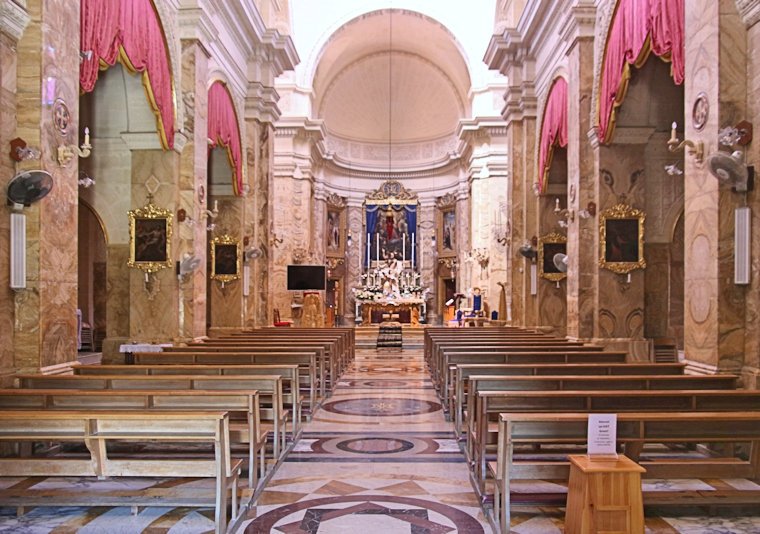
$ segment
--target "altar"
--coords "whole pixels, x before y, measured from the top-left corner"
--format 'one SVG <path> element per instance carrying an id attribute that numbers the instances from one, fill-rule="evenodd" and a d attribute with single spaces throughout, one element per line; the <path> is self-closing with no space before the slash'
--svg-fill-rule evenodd
<path id="1" fill-rule="evenodd" d="M 385 321 L 393 321 L 414 326 L 418 326 L 420 322 L 426 315 L 426 303 L 424 299 L 420 298 L 408 298 L 388 299 L 384 298 L 377 300 L 363 300 L 357 299 L 355 302 L 355 316 L 361 319 L 361 325 L 379 324 Z"/>

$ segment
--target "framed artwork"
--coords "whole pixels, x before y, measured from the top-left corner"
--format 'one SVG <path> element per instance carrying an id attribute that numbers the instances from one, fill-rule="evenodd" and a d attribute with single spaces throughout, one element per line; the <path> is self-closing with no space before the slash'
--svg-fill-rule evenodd
<path id="1" fill-rule="evenodd" d="M 242 259 L 240 241 L 228 235 L 223 235 L 214 238 L 211 242 L 211 271 L 210 278 L 224 283 L 236 280 L 240 277 Z"/>
<path id="2" fill-rule="evenodd" d="M 618 204 L 600 213 L 600 255 L 599 266 L 620 274 L 625 274 L 637 269 L 643 269 L 647 266 L 644 257 L 644 233 L 645 213 L 626 204 Z"/>
<path id="3" fill-rule="evenodd" d="M 150 203 L 145 206 L 128 212 L 130 235 L 130 254 L 128 266 L 142 270 L 147 273 L 153 273 L 172 266 L 171 251 L 172 222 L 173 214 L 168 210 L 159 208 Z"/>
<path id="4" fill-rule="evenodd" d="M 566 236 L 553 232 L 539 238 L 537 247 L 539 276 L 545 279 L 556 282 L 567 277 L 566 273 L 557 268 L 554 262 L 554 256 L 557 254 L 566 254 Z"/>
<path id="5" fill-rule="evenodd" d="M 328 206 L 327 213 L 325 244 L 326 256 L 339 257 L 345 257 L 345 233 L 344 229 L 345 223 L 345 210 Z"/>
<path id="6" fill-rule="evenodd" d="M 437 240 L 438 252 L 439 257 L 447 257 L 456 256 L 457 247 L 456 238 L 456 209 L 454 207 L 439 210 L 439 220 Z"/>

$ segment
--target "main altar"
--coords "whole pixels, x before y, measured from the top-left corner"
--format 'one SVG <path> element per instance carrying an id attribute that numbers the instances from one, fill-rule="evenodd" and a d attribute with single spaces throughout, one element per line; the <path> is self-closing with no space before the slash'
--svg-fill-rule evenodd
<path id="1" fill-rule="evenodd" d="M 357 324 L 368 325 L 390 321 L 413 325 L 424 323 L 427 310 L 426 305 L 428 290 L 420 285 L 421 256 L 417 255 L 417 214 L 418 202 L 416 193 L 408 191 L 398 181 L 387 181 L 377 190 L 369 194 L 365 200 L 365 256 L 361 287 L 353 288 L 355 300 L 355 315 Z"/>

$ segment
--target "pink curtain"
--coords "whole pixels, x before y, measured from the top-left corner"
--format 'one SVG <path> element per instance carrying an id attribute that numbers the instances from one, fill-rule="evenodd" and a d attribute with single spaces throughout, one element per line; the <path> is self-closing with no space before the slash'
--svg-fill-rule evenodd
<path id="1" fill-rule="evenodd" d="M 167 149 L 173 148 L 174 134 L 174 109 L 172 77 L 165 40 L 161 25 L 151 0 L 81 0 L 81 23 L 80 46 L 82 51 L 92 51 L 91 58 L 83 60 L 80 65 L 80 84 L 82 91 L 89 92 L 94 89 L 101 66 L 107 68 L 120 60 L 129 71 L 143 73 L 143 81 L 150 104 L 156 114 L 159 132 L 163 146 Z"/>
<path id="2" fill-rule="evenodd" d="M 630 64 L 641 68 L 651 51 L 659 57 L 672 62 L 671 73 L 675 83 L 680 85 L 684 79 L 684 0 L 619 0 L 608 35 L 600 84 L 598 136 L 603 143 L 610 143 L 614 130 L 615 110 L 622 102 L 625 96 L 630 75 Z"/>
<path id="3" fill-rule="evenodd" d="M 209 90 L 208 101 L 208 136 L 210 140 L 209 151 L 217 145 L 226 148 L 233 171 L 233 187 L 237 196 L 243 193 L 243 182 L 241 148 L 241 144 L 238 121 L 233 102 L 227 87 L 221 82 L 217 81 L 212 84 Z"/>
<path id="4" fill-rule="evenodd" d="M 544 111 L 539 148 L 539 172 L 538 183 L 540 192 L 544 191 L 551 160 L 552 151 L 555 145 L 562 147 L 567 146 L 567 122 L 568 114 L 567 83 L 565 79 L 560 77 L 553 82 Z"/>

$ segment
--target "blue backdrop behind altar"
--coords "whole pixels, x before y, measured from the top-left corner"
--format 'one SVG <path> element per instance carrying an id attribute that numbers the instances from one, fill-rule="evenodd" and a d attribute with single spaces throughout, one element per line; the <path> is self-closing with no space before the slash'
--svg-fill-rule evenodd
<path id="1" fill-rule="evenodd" d="M 369 248 L 365 242 L 364 265 L 368 264 L 367 253 L 371 261 L 405 257 L 406 261 L 412 261 L 412 241 L 417 235 L 417 204 L 412 204 L 365 205 L 366 215 L 366 226 L 369 238 Z M 418 251 L 415 246 L 413 269 L 417 263 Z"/>

